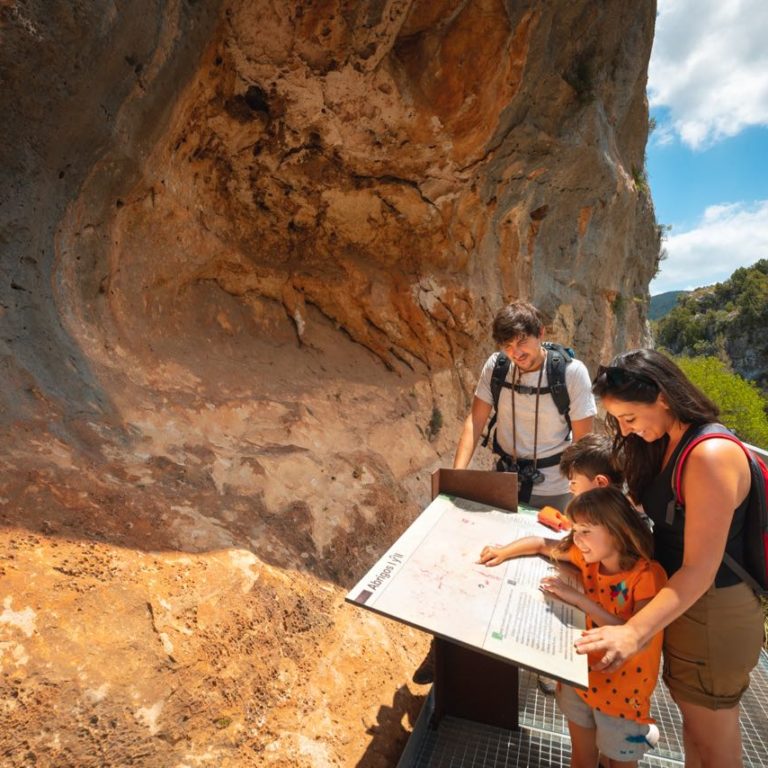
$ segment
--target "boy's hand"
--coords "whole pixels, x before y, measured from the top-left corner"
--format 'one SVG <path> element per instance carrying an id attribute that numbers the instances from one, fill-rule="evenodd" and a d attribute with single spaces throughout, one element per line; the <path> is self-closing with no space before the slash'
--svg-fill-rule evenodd
<path id="1" fill-rule="evenodd" d="M 555 508 L 550 506 L 544 506 L 539 511 L 537 517 L 538 522 L 556 531 L 567 531 L 571 529 L 571 522 L 565 515 Z"/>
<path id="2" fill-rule="evenodd" d="M 544 577 L 540 583 L 540 590 L 545 593 L 552 595 L 566 603 L 579 607 L 579 602 L 585 596 L 581 592 L 568 585 L 558 577 L 554 576 L 552 577 Z"/>
<path id="3" fill-rule="evenodd" d="M 496 546 L 485 546 L 481 551 L 479 560 L 476 562 L 488 566 L 495 566 L 500 564 L 509 558 L 505 553 L 505 548 Z"/>

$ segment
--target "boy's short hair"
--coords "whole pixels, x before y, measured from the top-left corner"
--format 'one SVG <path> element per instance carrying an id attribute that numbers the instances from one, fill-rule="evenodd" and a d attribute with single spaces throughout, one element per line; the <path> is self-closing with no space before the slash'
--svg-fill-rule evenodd
<path id="1" fill-rule="evenodd" d="M 616 461 L 613 453 L 612 442 L 608 436 L 595 433 L 589 433 L 576 442 L 567 447 L 563 452 L 559 466 L 561 473 L 568 478 L 575 472 L 585 476 L 592 480 L 598 475 L 605 475 L 612 484 L 619 485 L 623 483 L 623 473 Z"/>
<path id="2" fill-rule="evenodd" d="M 498 311 L 493 322 L 493 339 L 499 345 L 526 336 L 532 336 L 539 337 L 544 329 L 544 321 L 538 309 L 528 302 L 519 301 L 508 304 Z"/>

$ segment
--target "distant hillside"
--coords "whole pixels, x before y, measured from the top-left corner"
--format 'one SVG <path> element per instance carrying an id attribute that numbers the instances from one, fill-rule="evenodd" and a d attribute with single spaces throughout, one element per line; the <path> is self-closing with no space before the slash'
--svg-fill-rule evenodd
<path id="1" fill-rule="evenodd" d="M 682 295 L 687 295 L 688 291 L 669 291 L 651 297 L 648 314 L 648 319 L 652 321 L 657 320 L 664 316 L 675 307 L 678 301 L 678 297 Z"/>
<path id="2" fill-rule="evenodd" d="M 741 377 L 755 382 L 764 390 L 768 389 L 768 335 L 765 330 L 768 325 L 768 260 L 764 259 L 747 268 L 739 268 L 724 282 L 696 290 L 680 297 L 676 306 L 653 325 L 657 344 L 677 355 L 702 356 L 714 356 L 731 366 Z"/>

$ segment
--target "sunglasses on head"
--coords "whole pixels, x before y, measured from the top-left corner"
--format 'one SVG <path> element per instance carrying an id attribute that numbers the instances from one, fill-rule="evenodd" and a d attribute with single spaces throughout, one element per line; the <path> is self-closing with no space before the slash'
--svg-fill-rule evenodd
<path id="1" fill-rule="evenodd" d="M 627 369 L 615 366 L 606 366 L 600 365 L 597 370 L 597 374 L 595 381 L 604 376 L 608 383 L 616 387 L 622 387 L 631 384 L 639 384 L 651 387 L 657 390 L 660 388 L 654 380 L 647 376 Z"/>

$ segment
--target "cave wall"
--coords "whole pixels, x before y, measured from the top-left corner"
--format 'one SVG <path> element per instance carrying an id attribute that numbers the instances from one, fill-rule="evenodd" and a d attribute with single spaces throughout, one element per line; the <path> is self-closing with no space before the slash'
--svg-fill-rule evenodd
<path id="1" fill-rule="evenodd" d="M 15 717 L 45 724 L 21 744 L 3 743 L 9 765 L 22 765 L 30 752 L 51 764 L 115 764 L 308 765 L 389 765 L 406 735 L 401 720 L 417 710 L 422 692 L 406 684 L 426 641 L 417 633 L 343 607 L 343 593 L 428 501 L 430 470 L 449 463 L 479 367 L 490 349 L 489 322 L 499 305 L 513 298 L 531 299 L 546 312 L 552 337 L 572 344 L 589 366 L 645 339 L 646 290 L 658 258 L 658 234 L 642 173 L 648 121 L 645 86 L 656 8 L 649 4 L 477 0 L 258 1 L 0 2 L 2 280 L 0 284 L 0 422 L 4 431 L 0 515 L 7 552 L 2 598 L 15 619 L 1 625 L 14 649 L 3 691 Z M 96 618 L 103 623 L 95 641 L 80 626 Z"/>

